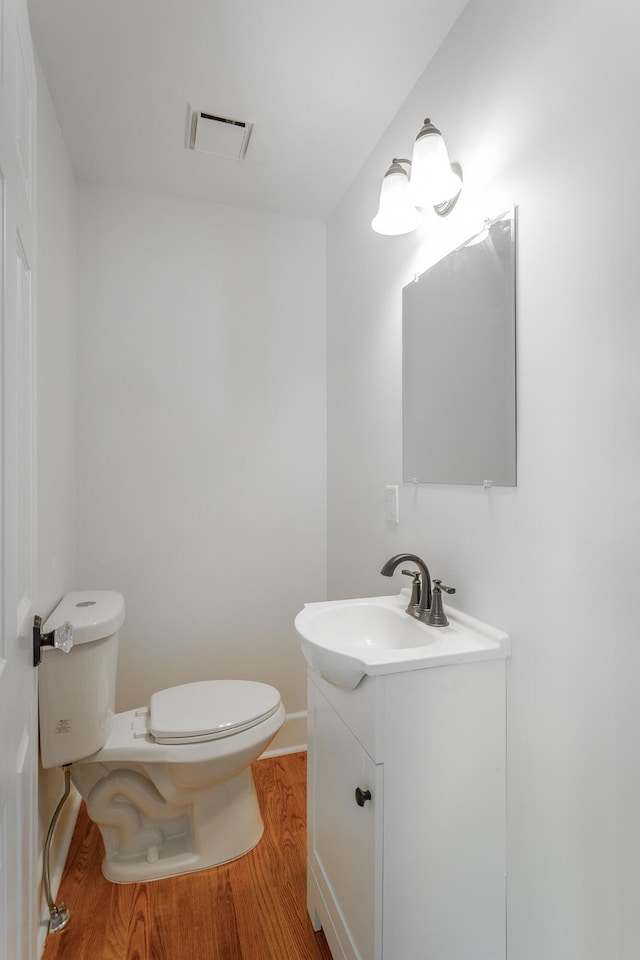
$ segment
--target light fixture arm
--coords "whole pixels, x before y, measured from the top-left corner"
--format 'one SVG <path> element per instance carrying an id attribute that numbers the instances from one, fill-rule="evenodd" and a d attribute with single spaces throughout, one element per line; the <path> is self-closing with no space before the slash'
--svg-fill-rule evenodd
<path id="1" fill-rule="evenodd" d="M 460 190 L 454 197 L 443 203 L 434 205 L 433 209 L 439 217 L 443 217 L 447 216 L 452 211 L 456 204 L 461 192 L 463 180 L 463 173 L 461 165 L 457 161 L 452 161 L 450 165 L 452 170 L 459 178 L 461 182 Z"/>

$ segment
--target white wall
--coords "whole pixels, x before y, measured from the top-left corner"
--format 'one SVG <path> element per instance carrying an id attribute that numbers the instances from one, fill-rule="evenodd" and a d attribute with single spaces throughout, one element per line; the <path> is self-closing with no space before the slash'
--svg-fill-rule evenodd
<path id="1" fill-rule="evenodd" d="M 153 690 L 201 678 L 236 677 L 267 681 L 279 688 L 289 714 L 305 710 L 305 669 L 293 629 L 293 617 L 306 600 L 323 597 L 326 589 L 326 507 L 325 232 L 323 224 L 203 202 L 80 184 L 79 229 L 79 330 L 78 587 L 120 590 L 128 607 L 120 651 L 118 709 L 144 704 Z"/>
<path id="2" fill-rule="evenodd" d="M 37 293 L 38 495 L 38 612 L 45 617 L 75 582 L 76 541 L 76 302 L 77 295 L 76 250 L 77 217 L 76 184 L 44 78 L 38 68 L 38 130 L 37 230 L 38 250 Z"/>
<path id="3" fill-rule="evenodd" d="M 37 339 L 37 423 L 38 511 L 37 534 L 38 577 L 34 611 L 46 618 L 65 593 L 74 588 L 76 580 L 76 299 L 77 210 L 76 184 L 44 78 L 38 66 L 37 119 L 37 260 L 36 285 Z M 40 851 L 53 812 L 62 793 L 63 784 L 60 771 L 39 771 Z M 56 891 L 66 856 L 76 808 L 69 802 L 60 819 L 54 838 L 50 859 L 52 887 Z M 46 927 L 40 926 L 37 943 L 43 945 Z"/>
<path id="4" fill-rule="evenodd" d="M 639 151 L 638 105 L 640 12 L 629 2 L 474 0 L 462 15 L 328 224 L 328 580 L 330 597 L 391 593 L 404 584 L 379 577 L 381 563 L 403 549 L 423 555 L 434 575 L 457 587 L 456 606 L 509 631 L 513 645 L 508 684 L 508 953 L 510 960 L 595 960 L 637 957 L 639 899 L 640 719 L 640 650 L 636 596 L 640 572 L 639 543 L 640 283 L 637 258 L 640 205 L 635 176 Z M 513 202 L 519 207 L 518 344 L 518 485 L 516 489 L 401 485 L 400 526 L 385 520 L 385 485 L 401 482 L 401 287 Z M 393 156 L 406 156 L 425 115 L 444 132 L 452 157 L 463 165 L 465 185 L 458 207 L 446 221 L 432 216 L 421 232 L 400 238 L 379 237 L 370 230 L 382 176 Z M 447 430 L 446 410 L 424 410 L 425 433 Z"/>

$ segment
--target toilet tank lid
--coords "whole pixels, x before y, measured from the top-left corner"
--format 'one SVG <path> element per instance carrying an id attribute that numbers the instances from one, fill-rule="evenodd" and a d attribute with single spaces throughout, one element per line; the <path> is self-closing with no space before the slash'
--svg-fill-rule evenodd
<path id="1" fill-rule="evenodd" d="M 43 633 L 51 632 L 68 620 L 73 626 L 73 645 L 95 641 L 112 635 L 119 629 L 125 619 L 125 610 L 124 599 L 120 593 L 112 591 L 76 591 L 65 596 L 51 614 L 43 626 Z"/>

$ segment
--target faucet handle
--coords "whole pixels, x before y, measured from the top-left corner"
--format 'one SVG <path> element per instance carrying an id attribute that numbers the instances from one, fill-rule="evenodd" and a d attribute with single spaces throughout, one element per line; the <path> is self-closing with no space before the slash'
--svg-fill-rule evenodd
<path id="1" fill-rule="evenodd" d="M 456 590 L 443 584 L 440 580 L 434 579 L 432 583 L 432 604 L 427 616 L 426 623 L 432 626 L 437 627 L 447 626 L 449 622 L 443 609 L 442 602 L 442 590 L 448 594 L 455 594 Z"/>
<path id="2" fill-rule="evenodd" d="M 411 597 L 408 611 L 414 615 L 415 611 L 411 609 L 419 606 L 421 599 L 423 586 L 421 571 L 404 569 L 400 573 L 412 577 L 411 593 Z"/>
<path id="3" fill-rule="evenodd" d="M 434 579 L 433 581 L 433 585 L 436 590 L 445 592 L 448 594 L 455 594 L 457 589 L 450 587 L 443 584 L 440 580 Z"/>

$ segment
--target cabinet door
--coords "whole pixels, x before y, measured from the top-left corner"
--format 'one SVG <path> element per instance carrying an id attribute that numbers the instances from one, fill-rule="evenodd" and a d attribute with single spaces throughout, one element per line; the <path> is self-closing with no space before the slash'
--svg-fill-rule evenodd
<path id="1" fill-rule="evenodd" d="M 324 697 L 314 688 L 313 701 L 313 742 L 310 746 L 313 773 L 311 780 L 314 789 L 313 820 L 310 824 L 313 867 L 326 899 L 337 929 L 344 933 L 348 942 L 342 942 L 345 955 L 360 960 L 374 960 L 381 955 L 382 810 L 382 765 L 376 766 L 350 730 Z M 356 799 L 356 788 L 371 792 L 371 799 L 360 806 Z"/>

